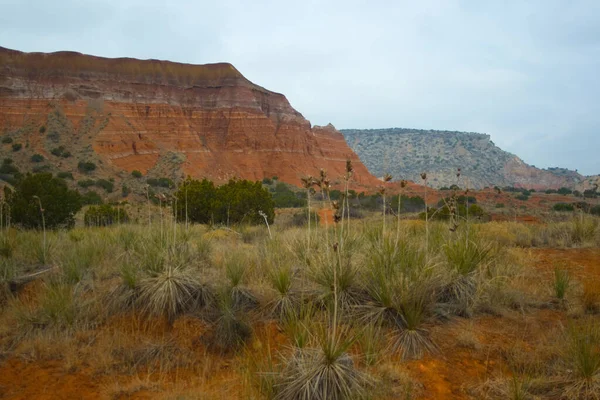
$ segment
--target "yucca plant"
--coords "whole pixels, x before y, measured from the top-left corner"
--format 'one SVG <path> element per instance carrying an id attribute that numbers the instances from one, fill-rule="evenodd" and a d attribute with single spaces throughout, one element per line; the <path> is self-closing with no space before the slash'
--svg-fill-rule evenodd
<path id="1" fill-rule="evenodd" d="M 234 307 L 239 309 L 248 310 L 258 306 L 258 301 L 249 289 L 242 284 L 248 267 L 247 261 L 238 254 L 235 254 L 227 260 L 225 264 L 225 272 L 229 281 L 230 289 Z"/>
<path id="2" fill-rule="evenodd" d="M 230 288 L 227 287 L 220 290 L 217 296 L 213 327 L 212 337 L 210 343 L 214 349 L 223 352 L 235 351 L 242 347 L 252 336 L 252 330 L 250 326 L 243 317 L 243 310 L 236 307 Z"/>
<path id="3" fill-rule="evenodd" d="M 570 366 L 571 375 L 568 383 L 565 388 L 565 396 L 570 399 L 600 399 L 600 327 L 596 321 L 589 321 L 579 326 L 570 326 L 567 331 L 567 345 L 565 353 L 566 358 Z"/>
<path id="4" fill-rule="evenodd" d="M 347 349 L 357 340 L 346 332 L 341 331 L 336 335 L 323 332 L 318 339 L 318 347 L 312 347 L 296 348 L 294 352 L 285 363 L 280 380 L 275 386 L 275 399 L 286 400 L 299 400 L 303 399 L 326 400 L 357 399 L 367 398 L 367 390 L 372 383 L 371 379 L 357 368 Z"/>
<path id="5" fill-rule="evenodd" d="M 300 293 L 293 288 L 293 273 L 290 266 L 283 265 L 273 268 L 269 273 L 269 281 L 275 292 L 274 299 L 269 302 L 268 306 L 271 315 L 281 320 L 285 319 L 290 315 L 295 315 L 297 312 L 301 302 Z"/>
<path id="6" fill-rule="evenodd" d="M 162 271 L 152 273 L 139 281 L 139 292 L 138 303 L 142 311 L 149 315 L 161 315 L 166 317 L 168 325 L 172 326 L 177 315 L 184 311 L 196 299 L 200 297 L 202 292 L 206 290 L 199 282 L 194 274 L 189 270 L 182 266 L 169 264 Z"/>
<path id="7" fill-rule="evenodd" d="M 352 264 L 349 257 L 342 257 L 336 258 L 324 256 L 311 268 L 310 277 L 317 285 L 317 297 L 318 301 L 326 304 L 332 302 L 334 297 L 334 287 L 337 291 L 337 301 L 342 310 L 348 310 L 352 307 L 359 304 L 364 298 L 364 294 L 359 285 L 359 279 L 358 268 Z"/>
<path id="8" fill-rule="evenodd" d="M 428 332 L 423 325 L 432 308 L 435 292 L 433 283 L 427 271 L 423 271 L 423 275 L 411 278 L 400 272 L 390 274 L 382 269 L 373 269 L 370 274 L 366 288 L 371 300 L 355 309 L 361 314 L 360 320 L 365 323 L 380 324 L 391 329 L 391 349 L 396 352 L 400 352 L 403 359 L 420 358 L 424 352 L 434 352 L 437 348 L 430 338 Z"/>

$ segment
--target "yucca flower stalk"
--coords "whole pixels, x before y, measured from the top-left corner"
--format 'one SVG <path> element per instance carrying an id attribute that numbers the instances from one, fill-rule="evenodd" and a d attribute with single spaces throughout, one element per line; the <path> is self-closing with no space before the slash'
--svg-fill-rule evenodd
<path id="1" fill-rule="evenodd" d="M 42 206 L 41 199 L 36 195 L 34 195 L 33 198 L 38 200 L 39 208 L 41 215 L 43 234 L 43 257 L 44 265 L 47 261 L 47 249 L 46 244 L 47 242 L 46 237 L 45 220 L 44 209 Z"/>
<path id="2" fill-rule="evenodd" d="M 397 221 L 397 227 L 396 238 L 396 242 L 398 242 L 400 237 L 400 231 L 401 211 L 401 199 L 403 194 L 403 190 L 406 186 L 407 185 L 407 181 L 403 179 L 403 180 L 400 181 L 400 190 L 398 196 L 398 200 Z"/>
<path id="3" fill-rule="evenodd" d="M 428 254 L 428 246 L 429 234 L 428 219 L 429 209 L 428 211 L 427 196 L 427 188 L 428 190 L 427 183 L 427 173 L 424 172 L 420 174 L 420 176 L 424 183 L 424 191 L 425 213 L 425 219 L 426 231 L 425 244 L 426 254 Z"/>
<path id="4" fill-rule="evenodd" d="M 307 236 L 307 251 L 310 247 L 311 227 L 311 205 L 310 200 L 312 187 L 315 181 L 313 177 L 309 175 L 301 178 L 302 185 L 306 189 L 307 195 L 307 209 L 308 213 Z"/>

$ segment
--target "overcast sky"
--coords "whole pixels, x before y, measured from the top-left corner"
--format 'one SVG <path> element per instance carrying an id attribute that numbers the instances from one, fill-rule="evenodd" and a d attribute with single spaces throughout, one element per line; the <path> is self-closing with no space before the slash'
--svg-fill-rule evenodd
<path id="1" fill-rule="evenodd" d="M 600 0 L 430 1 L 251 1 L 65 0 L 0 0 L 0 46 L 26 51 L 72 50 L 105 57 L 153 58 L 192 63 L 230 62 L 252 82 L 286 95 L 293 107 L 316 125 L 334 124 L 338 128 L 377 128 L 400 127 L 487 132 L 496 144 L 538 167 L 563 166 L 588 174 L 600 174 Z"/>

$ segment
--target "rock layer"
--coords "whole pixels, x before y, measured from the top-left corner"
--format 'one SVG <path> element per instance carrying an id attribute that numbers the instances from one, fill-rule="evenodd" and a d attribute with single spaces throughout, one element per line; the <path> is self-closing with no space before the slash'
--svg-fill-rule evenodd
<path id="1" fill-rule="evenodd" d="M 272 92 L 252 83 L 230 64 L 189 65 L 157 60 L 109 59 L 68 52 L 44 53 L 26 53 L 0 48 L 0 131 L 26 144 L 26 151 L 46 155 L 52 169 L 71 169 L 76 160 L 97 159 L 107 174 L 118 176 L 119 171 L 139 170 L 144 173 L 165 167 L 161 172 L 173 176 L 190 175 L 197 178 L 206 177 L 221 182 L 233 177 L 257 180 L 275 176 L 289 183 L 298 184 L 303 175 L 316 175 L 321 167 L 326 169 L 333 180 L 343 175 L 347 158 L 352 160 L 355 170 L 354 179 L 359 185 L 372 186 L 378 183 L 346 143 L 344 137 L 333 126 L 315 127 L 290 105 L 284 95 Z M 53 158 L 49 149 L 59 145 L 66 147 L 74 156 L 72 161 Z"/>

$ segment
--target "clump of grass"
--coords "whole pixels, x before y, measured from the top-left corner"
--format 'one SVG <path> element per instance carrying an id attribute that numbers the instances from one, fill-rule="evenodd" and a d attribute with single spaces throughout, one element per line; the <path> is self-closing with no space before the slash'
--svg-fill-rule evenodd
<path id="1" fill-rule="evenodd" d="M 478 299 L 478 294 L 480 282 L 482 278 L 482 271 L 488 268 L 493 257 L 491 244 L 474 240 L 469 240 L 464 237 L 459 236 L 457 239 L 448 241 L 444 246 L 443 250 L 449 270 L 448 281 L 438 295 L 438 301 L 446 310 L 458 315 L 467 317 L 471 315 Z"/>
<path id="2" fill-rule="evenodd" d="M 331 399 L 335 400 L 344 399 L 360 399 L 368 397 L 367 389 L 372 383 L 370 378 L 358 369 L 348 352 L 349 347 L 355 342 L 355 337 L 346 337 L 342 332 L 337 335 L 323 334 L 317 347 L 297 348 L 287 361 L 281 375 L 281 379 L 275 386 L 275 399 L 313 399 L 320 400 Z"/>
<path id="3" fill-rule="evenodd" d="M 579 326 L 570 326 L 567 332 L 567 346 L 565 354 L 567 361 L 570 366 L 571 376 L 567 385 L 566 384 L 564 395 L 570 399 L 600 399 L 600 327 L 597 322 L 589 321 Z"/>
<path id="4" fill-rule="evenodd" d="M 10 285 L 12 280 L 18 276 L 19 270 L 17 265 L 14 260 L 10 259 L 0 259 L 0 305 L 4 303 L 11 295 L 11 290 Z"/>
<path id="5" fill-rule="evenodd" d="M 225 272 L 226 276 L 229 281 L 231 294 L 234 307 L 239 309 L 248 310 L 252 309 L 258 306 L 258 301 L 249 289 L 243 285 L 248 268 L 249 267 L 245 259 L 239 254 L 235 254 L 225 261 Z"/>
<path id="6" fill-rule="evenodd" d="M 554 269 L 554 276 L 553 285 L 554 293 L 557 299 L 562 301 L 565 297 L 567 291 L 570 285 L 570 276 L 568 271 L 564 269 L 557 268 Z"/>
<path id="7" fill-rule="evenodd" d="M 269 302 L 268 306 L 271 315 L 282 321 L 290 315 L 295 315 L 300 305 L 300 297 L 298 292 L 293 287 L 293 275 L 292 268 L 287 265 L 281 265 L 269 271 L 269 282 L 275 293 L 273 300 Z"/>
<path id="8" fill-rule="evenodd" d="M 584 216 L 583 214 L 579 217 L 575 217 L 571 222 L 570 232 L 571 240 L 573 244 L 581 245 L 589 242 L 593 242 L 595 238 L 597 230 L 600 224 L 597 218 L 589 216 Z"/>
<path id="9" fill-rule="evenodd" d="M 242 316 L 242 309 L 236 308 L 230 288 L 226 288 L 221 290 L 218 294 L 216 302 L 217 307 L 216 313 L 210 345 L 215 349 L 222 352 L 236 351 L 242 347 L 252 336 L 252 329 Z"/>
<path id="10" fill-rule="evenodd" d="M 318 287 L 318 294 L 317 301 L 324 303 L 329 303 L 333 301 L 334 295 L 334 286 L 337 291 L 337 301 L 342 310 L 348 310 L 352 307 L 361 303 L 364 297 L 359 285 L 359 279 L 358 268 L 352 264 L 350 258 L 346 257 L 341 257 L 333 259 L 329 257 L 323 257 L 322 259 L 314 263 L 311 269 L 311 277 Z"/>
<path id="11" fill-rule="evenodd" d="M 169 264 L 162 271 L 153 273 L 139 281 L 139 293 L 138 302 L 142 311 L 150 315 L 161 315 L 166 317 L 169 325 L 172 326 L 176 316 L 185 310 L 193 301 L 203 289 L 193 273 L 188 269 L 182 266 Z"/>
<path id="12" fill-rule="evenodd" d="M 391 350 L 395 352 L 399 351 L 403 359 L 420 358 L 424 351 L 434 352 L 436 348 L 423 324 L 430 312 L 433 304 L 435 289 L 434 281 L 427 269 L 423 267 L 416 270 L 401 272 L 397 269 L 389 271 L 382 265 L 371 268 L 367 281 L 366 290 L 370 299 L 364 304 L 356 308 L 362 315 L 361 320 L 366 323 L 382 324 L 392 329 L 391 342 Z"/>

